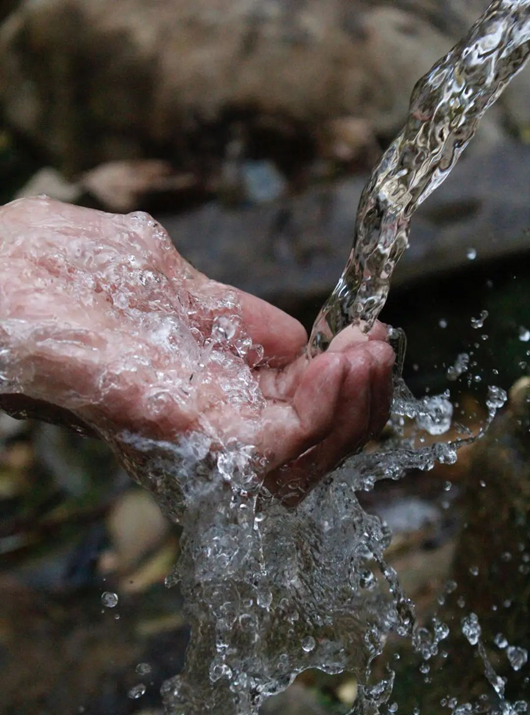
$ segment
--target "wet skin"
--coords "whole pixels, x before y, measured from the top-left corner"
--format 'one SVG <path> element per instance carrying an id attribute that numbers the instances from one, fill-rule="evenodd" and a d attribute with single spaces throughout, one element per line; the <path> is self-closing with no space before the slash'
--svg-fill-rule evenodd
<path id="1" fill-rule="evenodd" d="M 204 430 L 220 446 L 230 440 L 253 445 L 264 458 L 262 472 L 270 489 L 280 492 L 296 481 L 302 493 L 383 429 L 388 416 L 394 355 L 386 340 L 386 328 L 378 323 L 368 336 L 357 329 L 348 329 L 336 338 L 327 352 L 309 361 L 304 354 L 308 335 L 300 323 L 282 311 L 256 297 L 208 279 L 182 258 L 160 226 L 143 215 L 116 216 L 43 198 L 19 200 L 0 208 L 0 374 L 8 377 L 0 385 L 0 406 L 13 416 L 29 416 L 66 425 L 106 439 L 125 430 L 168 442 L 187 432 Z M 234 338 L 249 336 L 254 344 L 243 356 L 216 367 L 217 372 L 189 398 L 173 399 L 166 386 L 189 383 L 203 367 L 194 346 L 209 339 L 217 317 L 226 313 L 226 303 L 237 305 L 240 318 Z M 259 401 L 251 408 L 226 398 L 219 385 L 234 378 L 234 360 L 240 360 L 260 390 Z M 163 344 L 153 338 L 157 331 L 146 328 L 152 315 L 168 320 L 178 315 L 177 328 L 187 339 L 169 336 Z M 153 409 L 153 384 L 159 382 L 164 409 Z M 134 368 L 123 369 L 134 356 Z"/>

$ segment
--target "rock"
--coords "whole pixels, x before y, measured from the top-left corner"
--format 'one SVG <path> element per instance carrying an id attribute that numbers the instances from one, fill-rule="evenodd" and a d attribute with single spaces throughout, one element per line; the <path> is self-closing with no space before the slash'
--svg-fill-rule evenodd
<path id="1" fill-rule="evenodd" d="M 51 198 L 71 203 L 78 201 L 81 196 L 82 191 L 79 185 L 75 183 L 71 183 L 64 178 L 62 174 L 52 167 L 45 167 L 36 173 L 24 187 L 18 191 L 15 198 L 31 197 L 45 194 Z"/>
<path id="2" fill-rule="evenodd" d="M 183 215 L 175 216 L 160 213 L 157 217 L 168 230 L 179 250 L 198 268 L 213 278 L 256 294 L 300 316 L 314 315 L 335 284 L 343 268 L 350 249 L 358 199 L 367 177 L 360 175 L 311 188 L 301 195 L 264 206 L 228 209 L 215 202 Z M 486 153 L 465 154 L 451 176 L 424 204 L 413 219 L 410 246 L 397 268 L 393 283 L 394 289 L 461 268 L 494 261 L 528 251 L 527 229 L 530 223 L 528 197 L 521 187 L 530 186 L 530 148 L 509 141 L 491 146 Z M 467 257 L 468 248 L 475 248 L 477 255 L 472 263 Z"/>
<path id="3" fill-rule="evenodd" d="M 254 204 L 260 204 L 269 203 L 282 197 L 286 192 L 286 181 L 272 162 L 268 161 L 245 161 L 241 167 L 242 181 L 246 197 Z"/>
<path id="4" fill-rule="evenodd" d="M 373 160 L 369 163 L 374 163 L 380 151 L 370 122 L 366 119 L 351 117 L 340 117 L 329 121 L 323 125 L 319 139 L 320 153 L 325 157 L 348 163 L 356 160 L 366 154 Z"/>
<path id="5" fill-rule="evenodd" d="M 140 158 L 161 151 L 179 166 L 187 166 L 201 155 L 223 154 L 225 125 L 255 116 L 282 118 L 311 134 L 313 127 L 333 119 L 348 116 L 368 120 L 376 135 L 390 135 L 401 125 L 412 86 L 453 43 L 453 36 L 436 28 L 417 2 L 388 2 L 371 6 L 359 0 L 310 0 L 258 3 L 245 0 L 157 0 L 156 5 L 139 0 L 49 0 L 42 2 L 23 1 L 0 28 L 0 99 L 6 121 L 70 174 L 110 161 Z M 452 23 L 438 22 L 445 30 Z"/>
<path id="6" fill-rule="evenodd" d="M 526 143 L 530 143 L 530 66 L 526 66 L 516 78 L 512 81 L 503 94 L 500 101 L 505 108 L 510 125 L 518 134 L 524 137 Z"/>
<path id="7" fill-rule="evenodd" d="M 80 180 L 80 185 L 85 192 L 107 211 L 125 213 L 140 209 L 146 209 L 163 201 L 175 205 L 183 194 L 197 189 L 197 180 L 192 174 L 176 174 L 168 162 L 159 160 L 132 160 L 128 161 L 114 161 L 99 166 L 84 174 Z"/>
<path id="8" fill-rule="evenodd" d="M 0 444 L 7 440 L 24 432 L 27 430 L 27 424 L 19 420 L 13 418 L 4 413 L 0 413 Z"/>
<path id="9" fill-rule="evenodd" d="M 20 0 L 3 0 L 0 9 L 0 23 L 20 4 Z"/>
<path id="10" fill-rule="evenodd" d="M 326 715 L 327 711 L 318 703 L 314 695 L 308 689 L 296 683 L 289 687 L 286 691 L 266 701 L 260 710 L 260 715 Z"/>
<path id="11" fill-rule="evenodd" d="M 107 528 L 110 538 L 114 557 L 113 562 L 114 569 L 123 574 L 138 566 L 140 562 L 157 548 L 168 534 L 170 526 L 151 496 L 148 492 L 135 488 L 131 488 L 120 496 L 112 508 L 107 518 Z"/>

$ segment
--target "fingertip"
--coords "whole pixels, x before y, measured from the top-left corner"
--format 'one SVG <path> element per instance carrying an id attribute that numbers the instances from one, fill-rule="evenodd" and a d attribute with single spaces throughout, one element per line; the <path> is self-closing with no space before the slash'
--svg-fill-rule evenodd
<path id="1" fill-rule="evenodd" d="M 240 291 L 236 291 L 239 297 L 244 325 L 247 332 L 254 342 L 262 346 L 267 364 L 271 367 L 284 367 L 301 355 L 308 340 L 307 332 L 300 322 L 280 309 L 257 297 Z"/>
<path id="2" fill-rule="evenodd" d="M 347 350 L 351 347 L 366 343 L 368 342 L 369 338 L 367 333 L 365 333 L 360 325 L 349 326 L 334 337 L 329 346 L 327 352 L 342 352 Z"/>
<path id="3" fill-rule="evenodd" d="M 388 341 L 388 330 L 389 326 L 377 320 L 374 325 L 368 334 L 369 341 Z"/>
<path id="4" fill-rule="evenodd" d="M 374 340 L 369 341 L 366 345 L 365 348 L 381 368 L 390 372 L 395 362 L 396 357 L 393 349 L 387 342 L 380 340 Z"/>
<path id="5" fill-rule="evenodd" d="M 349 368 L 348 360 L 343 353 L 326 352 L 309 362 L 293 401 L 295 409 L 305 430 L 315 432 L 315 441 L 319 440 L 332 429 L 335 411 Z"/>

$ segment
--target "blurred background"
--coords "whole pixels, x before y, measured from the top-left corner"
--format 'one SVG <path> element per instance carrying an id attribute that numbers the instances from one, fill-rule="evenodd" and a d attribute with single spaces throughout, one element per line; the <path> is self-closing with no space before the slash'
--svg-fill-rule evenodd
<path id="1" fill-rule="evenodd" d="M 111 212 L 149 211 L 164 225 L 181 253 L 208 276 L 260 295 L 298 317 L 308 328 L 340 275 L 349 251 L 358 199 L 369 172 L 402 125 L 414 83 L 450 49 L 488 4 L 487 0 L 0 0 L 0 203 L 39 193 Z M 499 673 L 508 675 L 511 696 L 528 701 L 530 487 L 529 405 L 530 321 L 530 74 L 528 69 L 515 80 L 485 119 L 479 134 L 447 182 L 429 198 L 414 219 L 410 248 L 400 264 L 383 320 L 406 329 L 409 341 L 404 376 L 417 395 L 450 389 L 460 416 L 475 428 L 484 420 L 483 398 L 489 383 L 511 390 L 511 403 L 482 442 L 462 452 L 458 463 L 378 487 L 360 499 L 388 522 L 395 535 L 389 555 L 424 623 L 435 613 L 450 624 L 471 611 L 479 614 L 488 651 Z M 188 634 L 178 590 L 165 588 L 164 579 L 178 555 L 178 533 L 161 516 L 150 495 L 133 486 L 103 445 L 71 435 L 55 426 L 16 421 L 4 415 L 0 417 L 0 708 L 1 715 L 154 715 L 160 711 L 160 683 L 181 668 Z M 481 662 L 455 632 L 429 667 L 397 641 L 390 649 L 398 674 L 395 699 L 400 708 L 427 707 L 429 715 L 447 711 L 449 690 L 460 699 L 490 697 Z M 346 713 L 355 697 L 356 685 L 349 675 L 330 677 L 308 671 L 285 693 L 267 704 L 268 715 Z"/>

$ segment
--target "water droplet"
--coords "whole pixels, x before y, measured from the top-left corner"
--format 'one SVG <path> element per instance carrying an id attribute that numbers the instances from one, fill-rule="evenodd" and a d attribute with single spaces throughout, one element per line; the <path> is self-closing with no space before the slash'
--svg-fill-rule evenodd
<path id="1" fill-rule="evenodd" d="M 137 674 L 143 676 L 151 674 L 152 670 L 151 664 L 143 662 L 137 665 L 135 670 Z"/>
<path id="2" fill-rule="evenodd" d="M 103 604 L 106 608 L 113 608 L 117 606 L 119 599 L 117 594 L 113 592 L 106 591 L 101 594 L 101 600 Z"/>
<path id="3" fill-rule="evenodd" d="M 522 326 L 520 326 L 519 331 L 519 340 L 523 342 L 527 342 L 530 341 L 530 330 Z"/>
<path id="4" fill-rule="evenodd" d="M 448 324 L 447 320 L 442 318 L 442 319 L 439 320 L 439 327 L 443 329 L 447 328 Z"/>
<path id="5" fill-rule="evenodd" d="M 506 648 L 508 646 L 508 642 L 506 638 L 502 633 L 499 633 L 495 636 L 494 641 L 495 645 L 499 648 L 502 649 Z"/>
<path id="6" fill-rule="evenodd" d="M 490 410 L 495 410 L 499 409 L 506 403 L 507 399 L 507 395 L 506 391 L 501 388 L 494 386 L 489 385 L 488 388 L 488 395 L 486 403 Z"/>
<path id="7" fill-rule="evenodd" d="M 474 565 L 469 568 L 469 570 L 470 574 L 474 576 L 478 576 L 479 572 L 479 567 Z"/>
<path id="8" fill-rule="evenodd" d="M 422 674 L 427 674 L 430 672 L 430 668 L 429 664 L 424 662 L 420 665 L 419 669 Z"/>
<path id="9" fill-rule="evenodd" d="M 467 249 L 466 253 L 466 257 L 470 260 L 472 261 L 476 259 L 477 255 L 477 253 L 476 249 L 471 247 Z"/>
<path id="10" fill-rule="evenodd" d="M 376 580 L 374 574 L 370 570 L 366 570 L 361 574 L 359 582 L 361 587 L 368 590 L 373 590 L 376 585 Z"/>
<path id="11" fill-rule="evenodd" d="M 506 651 L 508 659 L 513 669 L 517 671 L 521 669 L 526 663 L 528 659 L 528 653 L 526 649 L 520 647 L 514 646 L 509 646 Z"/>
<path id="12" fill-rule="evenodd" d="M 316 642 L 314 638 L 310 636 L 306 636 L 301 642 L 302 649 L 307 653 L 311 652 L 315 648 L 316 644 Z"/>
<path id="13" fill-rule="evenodd" d="M 424 430 L 432 435 L 441 435 L 448 431 L 451 425 L 453 410 L 453 406 L 449 399 L 449 392 L 440 395 L 423 398 L 420 410 L 417 411 L 416 421 L 419 428 Z"/>
<path id="14" fill-rule="evenodd" d="M 453 580 L 450 580 L 446 582 L 445 589 L 446 593 L 451 593 L 455 591 L 457 587 L 457 582 Z"/>
<path id="15" fill-rule="evenodd" d="M 471 324 L 474 329 L 478 329 L 483 327 L 484 323 L 487 318 L 489 314 L 487 310 L 483 310 L 478 318 L 471 318 Z"/>
<path id="16" fill-rule="evenodd" d="M 468 640 L 471 645 L 476 645 L 478 642 L 481 635 L 481 627 L 480 627 L 477 615 L 475 613 L 471 613 L 462 619 L 461 623 L 462 627 L 462 631 L 464 635 Z"/>
<path id="17" fill-rule="evenodd" d="M 135 686 L 131 688 L 128 692 L 128 697 L 131 699 L 138 699 L 144 695 L 146 691 L 146 687 L 143 683 Z"/>
<path id="18" fill-rule="evenodd" d="M 438 642 L 447 638 L 450 634 L 450 630 L 447 624 L 434 619 L 433 623 L 434 627 L 435 640 Z"/>

